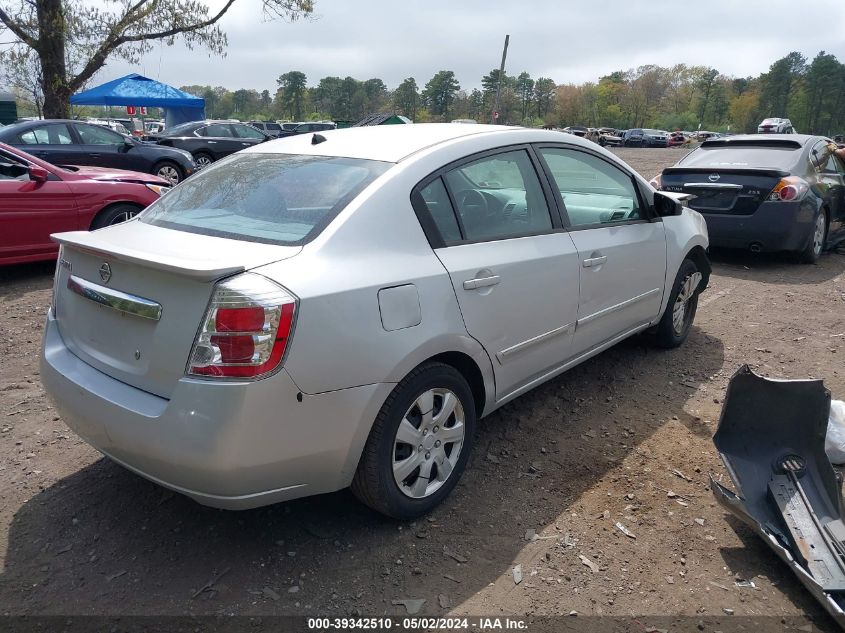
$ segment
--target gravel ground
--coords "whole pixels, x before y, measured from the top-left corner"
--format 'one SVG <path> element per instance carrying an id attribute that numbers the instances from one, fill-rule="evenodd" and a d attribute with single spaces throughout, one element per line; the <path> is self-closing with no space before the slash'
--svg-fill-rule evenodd
<path id="1" fill-rule="evenodd" d="M 374 615 L 407 613 L 397 600 L 424 599 L 422 614 L 598 614 L 727 618 L 724 608 L 740 615 L 805 616 L 824 630 L 835 626 L 792 575 L 750 530 L 722 513 L 706 486 L 708 473 L 724 473 L 711 442 L 727 381 L 743 362 L 766 375 L 791 378 L 822 377 L 834 396 L 845 397 L 842 357 L 845 352 L 845 254 L 826 254 L 816 266 L 796 265 L 783 258 L 714 253 L 714 271 L 687 344 L 677 351 L 658 351 L 639 338 L 629 340 L 509 404 L 481 423 L 469 467 L 455 493 L 429 517 L 408 525 L 385 520 L 359 505 L 347 491 L 239 513 L 210 509 L 158 487 L 101 458 L 64 425 L 38 383 L 38 355 L 44 316 L 50 301 L 52 264 L 15 266 L 0 271 L 0 614 L 241 614 Z M 684 154 L 682 150 L 627 149 L 617 153 L 649 178 Z M 736 579 L 753 580 L 757 588 L 737 588 Z M 523 581 L 516 585 L 511 570 L 520 564 Z M 619 521 L 637 538 L 627 536 L 614 526 Z"/>

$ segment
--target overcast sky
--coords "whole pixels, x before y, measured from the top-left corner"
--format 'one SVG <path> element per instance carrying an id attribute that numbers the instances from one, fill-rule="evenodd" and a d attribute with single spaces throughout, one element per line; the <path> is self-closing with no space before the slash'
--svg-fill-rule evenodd
<path id="1" fill-rule="evenodd" d="M 275 78 L 291 69 L 305 72 L 310 86 L 326 75 L 382 78 L 391 89 L 411 75 L 421 87 L 440 69 L 453 70 L 464 89 L 480 86 L 480 77 L 498 66 L 505 33 L 511 35 L 506 70 L 511 75 L 526 69 L 533 77 L 547 76 L 559 83 L 592 81 L 612 71 L 647 64 L 670 65 L 681 63 L 712 66 L 727 75 L 750 76 L 767 70 L 772 61 L 795 49 L 810 58 L 823 49 L 845 62 L 845 1 L 817 0 L 813 2 L 740 0 L 504 0 L 317 0 L 314 18 L 291 23 L 263 21 L 258 0 L 238 0 L 220 24 L 230 40 L 226 58 L 210 57 L 205 51 L 158 45 L 137 67 L 115 60 L 96 76 L 91 86 L 134 71 L 174 85 L 204 84 L 275 91 Z M 212 0 L 211 7 L 219 7 L 222 0 Z"/>

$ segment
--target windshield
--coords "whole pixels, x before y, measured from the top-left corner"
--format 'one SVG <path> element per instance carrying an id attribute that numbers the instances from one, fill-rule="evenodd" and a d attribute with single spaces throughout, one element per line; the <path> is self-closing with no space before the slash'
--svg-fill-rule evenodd
<path id="1" fill-rule="evenodd" d="M 342 209 L 376 178 L 391 167 L 391 163 L 367 160 L 306 155 L 249 153 L 235 154 L 204 169 L 161 198 L 139 216 L 142 222 L 188 232 L 242 240 L 284 245 L 300 245 L 316 237 Z"/>
<path id="2" fill-rule="evenodd" d="M 689 154 L 680 161 L 677 165 L 687 167 L 745 167 L 790 170 L 798 161 L 801 155 L 801 148 L 795 144 L 784 144 L 779 146 L 772 144 L 747 144 L 738 146 L 732 143 L 730 147 L 719 143 L 709 147 L 702 146 Z"/>

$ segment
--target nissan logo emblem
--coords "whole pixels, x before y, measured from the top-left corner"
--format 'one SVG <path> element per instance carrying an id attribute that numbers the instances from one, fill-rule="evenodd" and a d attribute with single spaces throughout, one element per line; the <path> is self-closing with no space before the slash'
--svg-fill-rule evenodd
<path id="1" fill-rule="evenodd" d="M 101 279 L 104 283 L 108 283 L 112 275 L 111 266 L 107 263 L 103 263 L 99 269 L 99 275 Z"/>
<path id="2" fill-rule="evenodd" d="M 711 173 L 708 178 L 710 182 L 716 182 L 720 180 L 720 175 L 717 173 Z"/>

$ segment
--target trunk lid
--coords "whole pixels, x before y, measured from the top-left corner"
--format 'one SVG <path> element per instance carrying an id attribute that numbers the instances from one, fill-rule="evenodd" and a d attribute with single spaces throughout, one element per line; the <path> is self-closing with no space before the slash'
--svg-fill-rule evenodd
<path id="1" fill-rule="evenodd" d="M 752 215 L 766 199 L 782 177 L 789 176 L 789 172 L 773 169 L 716 168 L 710 169 L 699 167 L 672 167 L 664 170 L 661 176 L 662 189 L 669 192 L 690 194 L 694 196 L 689 202 L 689 207 L 705 214 L 711 213 L 739 215 Z"/>
<path id="2" fill-rule="evenodd" d="M 59 330 L 66 345 L 80 359 L 117 380 L 165 398 L 169 397 L 179 379 L 183 377 L 191 349 L 216 281 L 246 270 L 294 256 L 302 250 L 300 246 L 280 246 L 199 235 L 132 221 L 98 231 L 61 233 L 52 236 L 63 248 L 57 272 L 55 307 Z"/>

